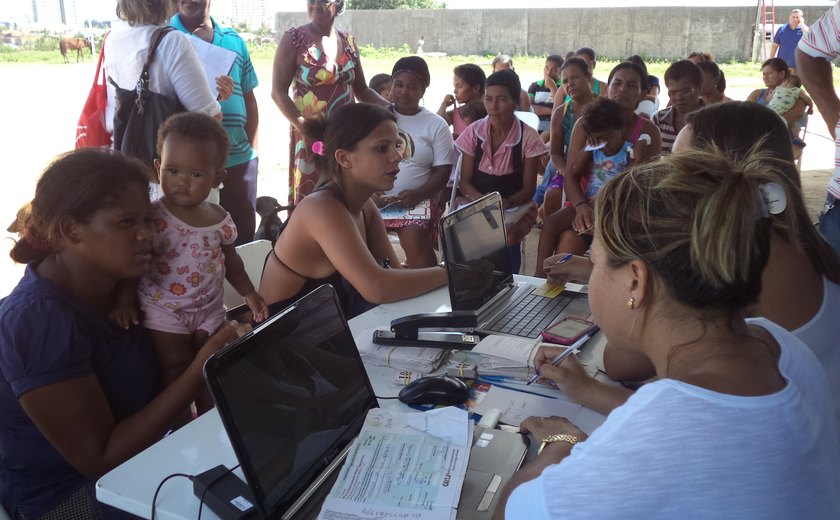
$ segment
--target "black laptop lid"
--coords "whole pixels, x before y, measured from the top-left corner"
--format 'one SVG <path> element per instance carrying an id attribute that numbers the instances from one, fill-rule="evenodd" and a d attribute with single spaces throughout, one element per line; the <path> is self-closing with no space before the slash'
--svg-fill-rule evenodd
<path id="1" fill-rule="evenodd" d="M 512 268 L 507 250 L 504 220 L 501 197 L 497 192 L 493 192 L 441 218 L 440 225 L 441 243 L 449 282 L 450 302 L 453 310 L 478 310 L 489 300 L 513 282 Z"/>
<path id="2" fill-rule="evenodd" d="M 377 406 L 373 391 L 332 287 L 325 284 L 210 358 L 205 365 L 205 377 L 238 460 L 263 517 L 273 517 L 285 511 L 359 432 L 368 409 Z"/>

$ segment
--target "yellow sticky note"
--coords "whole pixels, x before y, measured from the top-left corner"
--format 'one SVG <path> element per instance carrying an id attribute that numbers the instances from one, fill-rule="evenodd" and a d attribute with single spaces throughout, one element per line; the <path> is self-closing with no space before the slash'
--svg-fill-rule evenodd
<path id="1" fill-rule="evenodd" d="M 557 296 L 562 293 L 565 289 L 565 285 L 553 285 L 546 283 L 541 286 L 535 289 L 532 294 L 543 296 L 547 298 L 553 298 Z"/>

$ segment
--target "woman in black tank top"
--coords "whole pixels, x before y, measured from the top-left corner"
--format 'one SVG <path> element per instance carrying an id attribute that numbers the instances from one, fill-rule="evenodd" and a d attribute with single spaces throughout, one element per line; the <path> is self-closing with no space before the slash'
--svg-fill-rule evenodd
<path id="1" fill-rule="evenodd" d="M 338 291 L 348 319 L 374 305 L 414 297 L 441 286 L 446 282 L 445 271 L 438 267 L 411 270 L 399 268 L 399 263 L 376 207 L 370 199 L 373 192 L 390 190 L 396 177 L 401 156 L 398 146 L 397 128 L 393 114 L 380 107 L 366 104 L 355 104 L 342 107 L 332 114 L 329 120 L 307 121 L 312 151 L 321 174 L 321 186 L 298 204 L 266 260 L 259 291 L 275 313 L 323 283 L 331 283 Z"/>

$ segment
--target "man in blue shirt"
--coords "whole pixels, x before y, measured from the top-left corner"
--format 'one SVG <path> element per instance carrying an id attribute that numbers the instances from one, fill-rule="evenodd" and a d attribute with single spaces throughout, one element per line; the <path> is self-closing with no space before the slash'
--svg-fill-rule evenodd
<path id="1" fill-rule="evenodd" d="M 789 23 L 779 28 L 774 37 L 769 57 L 778 57 L 783 59 L 794 72 L 796 67 L 795 55 L 795 51 L 799 42 L 803 35 L 808 29 L 805 23 L 802 10 L 798 9 L 793 9 L 790 14 Z"/>
<path id="2" fill-rule="evenodd" d="M 234 82 L 233 94 L 227 99 L 220 102 L 223 114 L 222 123 L 230 139 L 229 158 L 226 165 L 228 176 L 223 182 L 219 202 L 230 214 L 237 227 L 238 235 L 236 246 L 254 240 L 256 221 L 256 202 L 258 167 L 257 147 L 258 110 L 254 91 L 258 81 L 246 44 L 234 29 L 220 26 L 209 14 L 210 0 L 180 0 L 180 12 L 172 17 L 170 24 L 176 29 L 236 53 L 236 59 L 229 74 Z"/>

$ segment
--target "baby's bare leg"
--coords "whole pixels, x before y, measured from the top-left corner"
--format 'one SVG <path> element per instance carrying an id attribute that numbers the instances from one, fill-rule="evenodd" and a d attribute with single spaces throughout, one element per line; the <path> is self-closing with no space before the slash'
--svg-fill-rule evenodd
<path id="1" fill-rule="evenodd" d="M 154 345 L 157 354 L 160 377 L 163 387 L 168 386 L 184 373 L 194 358 L 194 353 L 192 345 L 192 339 L 190 334 L 180 334 L 146 329 Z M 189 409 L 185 409 L 183 413 L 172 427 L 178 428 L 190 421 L 192 416 Z"/>

